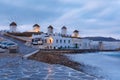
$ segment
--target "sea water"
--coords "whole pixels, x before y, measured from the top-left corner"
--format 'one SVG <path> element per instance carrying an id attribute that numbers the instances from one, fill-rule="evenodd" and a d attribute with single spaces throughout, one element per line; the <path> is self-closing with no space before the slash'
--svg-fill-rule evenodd
<path id="1" fill-rule="evenodd" d="M 112 57 L 116 58 L 120 58 L 120 51 L 115 51 L 117 52 L 100 52 L 100 54 L 102 54 Z"/>

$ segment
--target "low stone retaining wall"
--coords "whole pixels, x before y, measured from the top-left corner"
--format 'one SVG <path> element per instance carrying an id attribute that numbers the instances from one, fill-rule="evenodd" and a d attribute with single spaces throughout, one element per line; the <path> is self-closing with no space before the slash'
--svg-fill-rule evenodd
<path id="1" fill-rule="evenodd" d="M 40 52 L 53 53 L 83 53 L 92 52 L 96 52 L 100 50 L 90 49 L 40 49 Z"/>
<path id="2" fill-rule="evenodd" d="M 64 53 L 68 54 L 66 53 L 71 54 L 81 53 L 85 53 L 98 52 L 107 52 L 116 51 L 120 51 L 120 50 L 104 50 L 90 49 L 40 49 L 39 53 L 40 52 L 41 53 L 45 52 L 46 53 Z"/>

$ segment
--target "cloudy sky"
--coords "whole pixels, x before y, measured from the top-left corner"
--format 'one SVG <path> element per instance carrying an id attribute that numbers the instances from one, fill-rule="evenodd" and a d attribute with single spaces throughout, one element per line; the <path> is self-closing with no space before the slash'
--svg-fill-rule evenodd
<path id="1" fill-rule="evenodd" d="M 15 21 L 18 25 L 18 30 L 24 31 L 33 29 L 32 28 L 33 24 L 38 23 L 41 27 L 41 31 L 42 31 L 46 32 L 47 30 L 48 25 L 53 25 L 54 29 L 54 32 L 60 32 L 61 27 L 65 25 L 68 29 L 68 33 L 70 34 L 76 29 L 80 31 L 80 34 L 82 37 L 87 36 L 102 36 L 118 38 L 120 39 L 120 0 L 0 0 L 0 29 L 8 29 L 10 22 Z"/>

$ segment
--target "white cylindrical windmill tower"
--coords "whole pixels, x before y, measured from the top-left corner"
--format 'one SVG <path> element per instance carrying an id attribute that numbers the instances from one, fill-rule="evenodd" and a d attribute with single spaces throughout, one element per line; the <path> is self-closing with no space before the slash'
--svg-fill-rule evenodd
<path id="1" fill-rule="evenodd" d="M 68 35 L 67 34 L 67 29 L 64 25 L 61 29 L 61 34 L 64 36 Z"/>
<path id="2" fill-rule="evenodd" d="M 33 27 L 33 31 L 36 32 L 40 32 L 40 26 L 38 24 L 34 24 Z"/>
<path id="3" fill-rule="evenodd" d="M 79 37 L 79 31 L 77 30 L 76 29 L 73 33 L 73 37 Z"/>
<path id="4" fill-rule="evenodd" d="M 14 22 L 13 22 L 9 25 L 10 27 L 10 32 L 17 32 L 17 24 Z"/>
<path id="5" fill-rule="evenodd" d="M 48 28 L 48 32 L 46 33 L 50 34 L 53 34 L 53 27 L 50 25 Z"/>

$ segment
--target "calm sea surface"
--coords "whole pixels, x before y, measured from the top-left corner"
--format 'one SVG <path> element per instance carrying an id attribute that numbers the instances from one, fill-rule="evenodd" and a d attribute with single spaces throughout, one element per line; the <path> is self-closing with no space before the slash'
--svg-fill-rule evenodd
<path id="1" fill-rule="evenodd" d="M 118 52 L 102 52 L 102 54 L 109 56 L 116 58 L 120 58 L 120 51 Z"/>

